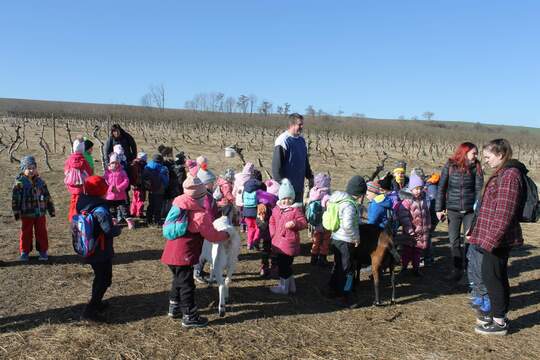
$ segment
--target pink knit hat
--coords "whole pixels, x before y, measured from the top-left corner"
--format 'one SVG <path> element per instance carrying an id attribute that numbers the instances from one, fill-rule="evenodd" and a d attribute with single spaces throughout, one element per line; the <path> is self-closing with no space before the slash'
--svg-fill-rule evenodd
<path id="1" fill-rule="evenodd" d="M 205 195 L 207 192 L 206 188 L 199 178 L 188 175 L 186 179 L 183 183 L 184 194 L 185 194 L 195 199 L 198 199 Z"/>
<path id="2" fill-rule="evenodd" d="M 267 192 L 276 196 L 278 196 L 280 185 L 278 182 L 272 179 L 270 179 L 265 181 L 265 184 L 267 188 Z"/>

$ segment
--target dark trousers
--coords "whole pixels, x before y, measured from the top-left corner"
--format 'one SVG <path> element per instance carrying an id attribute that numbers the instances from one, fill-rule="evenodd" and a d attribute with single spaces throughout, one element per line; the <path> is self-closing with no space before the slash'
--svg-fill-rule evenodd
<path id="1" fill-rule="evenodd" d="M 112 260 L 108 260 L 103 262 L 91 263 L 92 268 L 94 272 L 94 278 L 92 286 L 92 296 L 90 301 L 90 305 L 98 305 L 102 300 L 107 290 L 111 285 L 112 281 Z"/>
<path id="2" fill-rule="evenodd" d="M 332 240 L 332 250 L 334 254 L 334 265 L 330 281 L 330 287 L 335 291 L 337 296 L 344 296 L 349 295 L 352 289 L 354 270 L 353 258 L 352 257 L 354 249 L 354 244 L 343 241 L 336 240 Z"/>
<path id="3" fill-rule="evenodd" d="M 193 266 L 169 266 L 173 276 L 169 299 L 179 304 L 181 310 L 184 315 L 194 315 L 199 310 L 195 304 L 195 285 L 193 277 Z"/>
<path id="4" fill-rule="evenodd" d="M 464 213 L 458 211 L 448 210 L 448 228 L 449 240 L 451 249 L 451 253 L 453 260 L 455 268 L 461 269 L 463 268 L 464 252 L 462 248 L 463 242 L 462 232 L 461 229 L 463 224 L 463 233 L 466 233 L 471 226 L 474 215 L 473 211 Z"/>
<path id="5" fill-rule="evenodd" d="M 156 224 L 160 224 L 161 220 L 162 209 L 164 198 L 164 194 L 149 193 L 149 204 L 147 210 L 146 217 L 148 225 L 154 223 Z"/>
<path id="6" fill-rule="evenodd" d="M 292 269 L 292 265 L 294 260 L 294 257 L 279 253 L 278 255 L 277 253 L 278 273 L 280 278 L 286 279 L 290 277 L 293 273 Z"/>
<path id="7" fill-rule="evenodd" d="M 487 289 L 488 294 L 491 301 L 491 316 L 498 318 L 504 318 L 508 312 L 510 296 L 510 290 L 507 270 L 510 248 L 496 248 L 490 253 L 486 251 L 483 251 L 482 267 L 482 278 Z"/>

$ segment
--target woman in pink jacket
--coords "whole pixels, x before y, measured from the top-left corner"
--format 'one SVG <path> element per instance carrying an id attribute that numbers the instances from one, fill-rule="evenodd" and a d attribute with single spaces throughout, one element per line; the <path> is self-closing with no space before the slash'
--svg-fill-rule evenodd
<path id="1" fill-rule="evenodd" d="M 126 220 L 129 229 L 133 229 L 133 220 L 129 218 L 127 200 L 127 190 L 129 186 L 129 178 L 126 172 L 121 165 L 116 153 L 112 153 L 109 160 L 109 164 L 104 174 L 104 178 L 108 186 L 108 189 L 106 197 L 112 209 L 116 209 L 116 224 Z"/>
<path id="2" fill-rule="evenodd" d="M 406 269 L 409 263 L 412 262 L 413 269 L 415 276 L 420 276 L 419 268 L 422 251 L 427 248 L 430 235 L 431 223 L 431 219 L 428 202 L 424 188 L 424 182 L 418 175 L 414 174 L 410 178 L 408 185 L 408 191 L 401 191 L 399 197 L 403 199 L 398 209 L 399 220 L 403 230 L 403 234 L 407 241 L 403 245 L 401 257 L 402 261 L 402 272 Z"/>
<path id="3" fill-rule="evenodd" d="M 292 264 L 295 256 L 300 255 L 300 240 L 299 231 L 307 228 L 307 221 L 302 210 L 302 203 L 294 203 L 295 195 L 294 188 L 288 179 L 283 179 L 279 191 L 279 200 L 277 204 L 274 208 L 269 223 L 270 234 L 272 238 L 272 249 L 277 255 L 280 281 L 278 285 L 269 289 L 276 294 L 296 293 L 296 286 L 292 270 Z"/>
<path id="4" fill-rule="evenodd" d="M 68 191 L 70 192 L 71 198 L 68 216 L 68 221 L 71 223 L 73 215 L 77 214 L 76 205 L 80 194 L 83 194 L 83 185 L 86 178 L 93 175 L 93 171 L 84 156 L 85 147 L 83 138 L 77 138 L 73 144 L 73 153 L 68 158 L 65 163 L 64 170 L 64 176 L 65 174 L 64 182 Z"/>
<path id="5" fill-rule="evenodd" d="M 208 210 L 204 209 L 204 199 L 207 192 L 206 188 L 198 178 L 188 176 L 183 184 L 184 194 L 175 198 L 172 205 L 187 211 L 188 225 L 187 232 L 180 238 L 166 241 L 163 253 L 161 258 L 161 262 L 168 265 L 173 275 L 172 285 L 169 297 L 169 310 L 168 315 L 174 318 L 182 316 L 182 327 L 205 327 L 209 320 L 200 316 L 194 299 L 195 291 L 195 285 L 193 275 L 193 267 L 199 260 L 204 239 L 213 242 L 220 242 L 228 239 L 228 233 L 223 231 L 216 231 L 212 224 L 213 219 Z"/>

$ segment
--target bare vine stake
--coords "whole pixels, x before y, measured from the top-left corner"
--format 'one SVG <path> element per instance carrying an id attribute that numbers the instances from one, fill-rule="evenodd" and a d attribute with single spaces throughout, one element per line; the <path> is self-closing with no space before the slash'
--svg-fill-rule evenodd
<path id="1" fill-rule="evenodd" d="M 22 125 L 18 124 L 15 130 L 16 136 L 14 140 L 12 142 L 9 148 L 8 152 L 10 163 L 12 163 L 15 161 L 20 162 L 20 160 L 16 159 L 13 154 L 17 150 L 21 142 L 23 141 L 19 142 L 21 139 L 20 130 Z"/>
<path id="2" fill-rule="evenodd" d="M 94 128 L 93 133 L 93 137 L 100 143 L 100 147 L 101 159 L 105 159 L 104 152 L 104 143 L 99 136 L 99 134 L 98 134 L 100 129 L 99 125 L 96 125 Z M 102 160 L 102 167 L 103 173 L 105 170 L 105 164 Z"/>
<path id="3" fill-rule="evenodd" d="M 49 150 L 47 145 L 46 147 L 46 143 L 44 139 L 45 125 L 45 123 L 43 123 L 42 126 L 39 144 L 40 146 L 43 150 L 45 154 L 45 162 L 49 170 L 49 171 L 53 171 L 49 161 L 49 154 L 50 148 Z"/>
<path id="4" fill-rule="evenodd" d="M 53 114 L 52 118 L 53 134 L 53 150 L 55 154 L 57 151 L 56 131 L 56 120 Z"/>

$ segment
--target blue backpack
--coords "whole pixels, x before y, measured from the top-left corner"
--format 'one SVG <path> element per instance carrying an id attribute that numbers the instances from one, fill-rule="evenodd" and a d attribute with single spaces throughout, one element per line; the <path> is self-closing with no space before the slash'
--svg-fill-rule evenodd
<path id="1" fill-rule="evenodd" d="M 101 243 L 101 248 L 104 249 L 104 235 L 95 236 L 95 219 L 94 214 L 98 212 L 103 213 L 104 217 L 109 215 L 108 210 L 103 207 L 97 207 L 89 212 L 84 211 L 73 216 L 71 224 L 72 236 L 72 244 L 74 249 L 77 254 L 85 258 L 87 258 L 93 255 L 98 244 Z"/>
<path id="2" fill-rule="evenodd" d="M 314 200 L 309 203 L 306 210 L 306 217 L 309 224 L 313 226 L 320 226 L 322 223 L 322 218 L 324 211 L 320 200 Z"/>
<path id="3" fill-rule="evenodd" d="M 188 227 L 188 211 L 173 205 L 168 213 L 162 228 L 162 232 L 164 237 L 168 240 L 174 240 L 180 237 L 184 236 L 187 231 Z"/>
<path id="4" fill-rule="evenodd" d="M 248 192 L 244 191 L 243 194 L 243 203 L 245 208 L 256 208 L 257 206 L 257 195 L 256 191 Z"/>

